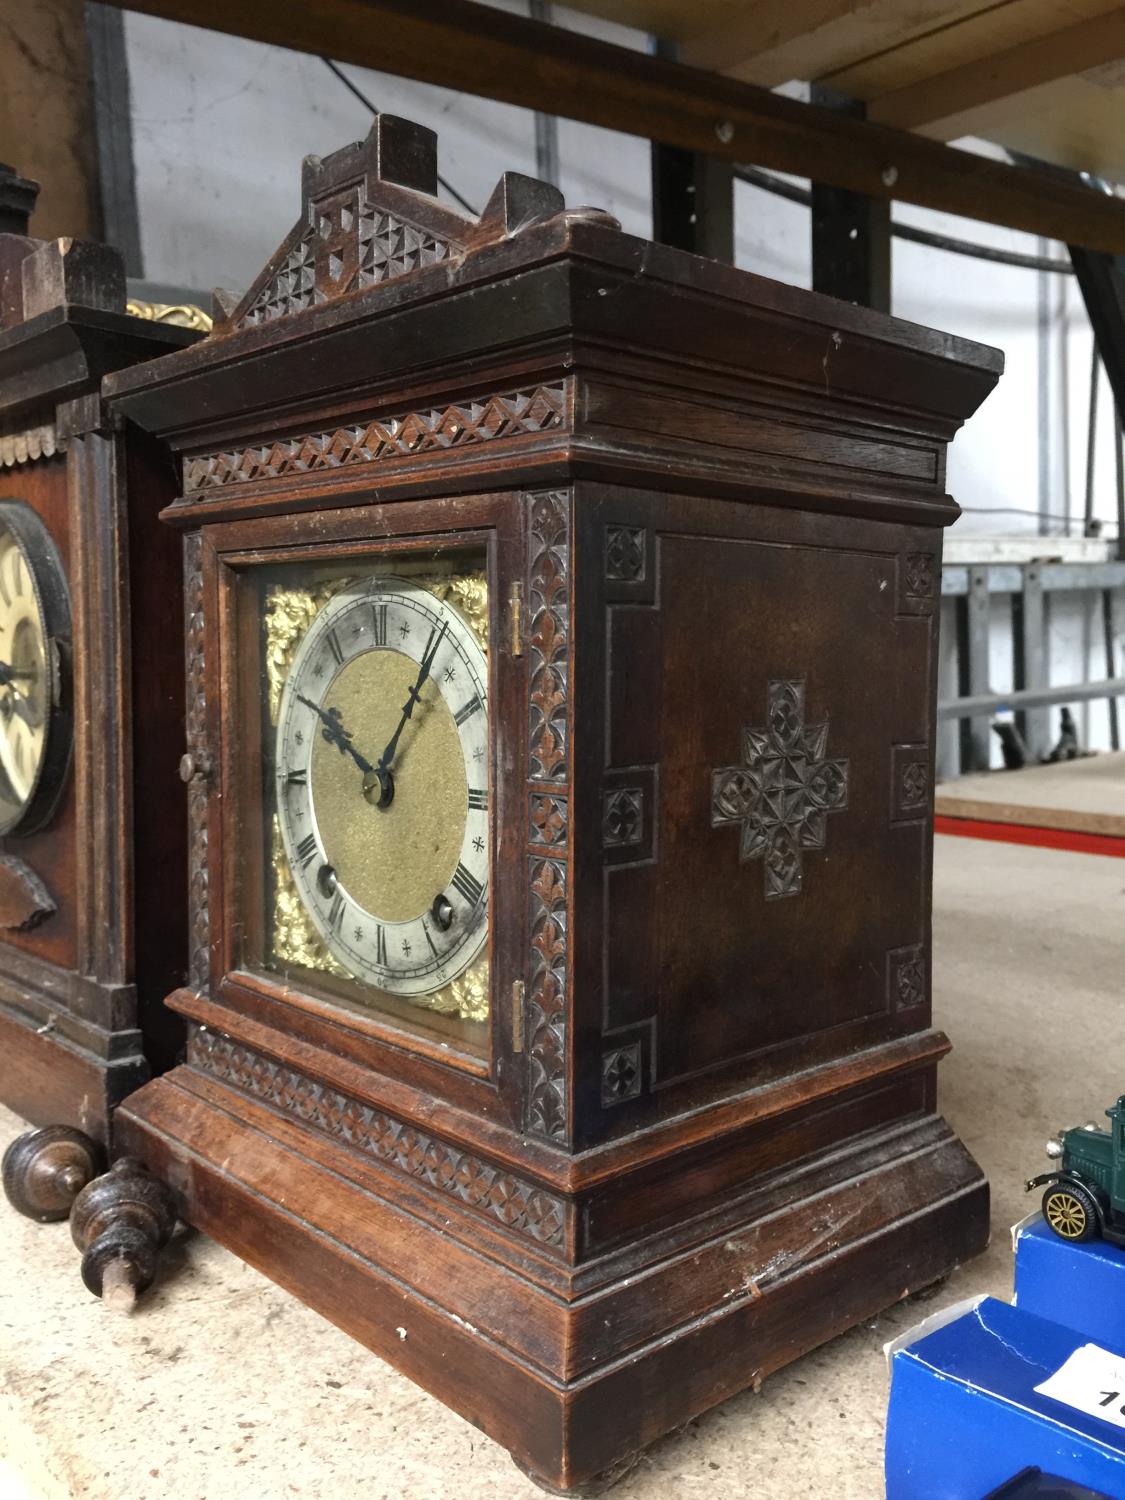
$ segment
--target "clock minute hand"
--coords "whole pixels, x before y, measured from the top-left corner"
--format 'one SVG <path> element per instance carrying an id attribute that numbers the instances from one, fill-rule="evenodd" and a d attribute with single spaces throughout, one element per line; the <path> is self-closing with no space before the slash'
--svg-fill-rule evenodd
<path id="1" fill-rule="evenodd" d="M 326 740 L 334 745 L 343 753 L 349 754 L 365 776 L 377 774 L 376 769 L 352 744 L 350 733 L 343 728 L 342 721 L 338 710 L 325 710 L 304 695 L 297 693 L 298 701 L 312 710 L 322 722 L 324 727 L 322 732 Z"/>
<path id="2" fill-rule="evenodd" d="M 394 784 L 391 767 L 403 729 L 410 718 L 448 628 L 447 619 L 424 655 L 416 681 L 411 687 L 397 727 L 381 757 L 377 766 L 365 779 L 365 793 L 369 798 L 377 783 L 379 788 L 378 806 L 387 807 L 394 797 Z"/>

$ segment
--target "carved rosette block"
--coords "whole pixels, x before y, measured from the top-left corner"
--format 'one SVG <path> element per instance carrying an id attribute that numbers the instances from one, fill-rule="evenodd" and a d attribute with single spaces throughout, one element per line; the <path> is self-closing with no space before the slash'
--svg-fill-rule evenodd
<path id="1" fill-rule="evenodd" d="M 646 536 L 643 528 L 620 525 L 610 525 L 606 527 L 605 542 L 605 572 L 607 580 L 622 582 L 643 581 L 645 576 Z"/>
<path id="2" fill-rule="evenodd" d="M 937 556 L 928 552 L 909 552 L 901 559 L 899 577 L 900 611 L 907 614 L 928 615 L 932 613 L 939 589 L 940 568 Z"/>
<path id="3" fill-rule="evenodd" d="M 639 1096 L 642 1085 L 641 1043 L 637 1041 L 603 1054 L 601 1072 L 601 1100 L 603 1107 L 609 1107 Z"/>
<path id="4" fill-rule="evenodd" d="M 887 955 L 888 1008 L 894 1012 L 912 1009 L 922 1005 L 925 1001 L 927 988 L 925 955 L 922 945 L 916 944 L 893 950 Z"/>

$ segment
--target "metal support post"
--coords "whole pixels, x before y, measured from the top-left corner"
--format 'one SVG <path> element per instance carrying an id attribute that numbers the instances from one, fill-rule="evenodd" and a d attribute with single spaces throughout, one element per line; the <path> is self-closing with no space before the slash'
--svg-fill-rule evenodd
<path id="1" fill-rule="evenodd" d="M 812 182 L 812 289 L 883 312 L 891 312 L 891 202 Z M 834 108 L 851 116 L 863 118 L 865 105 L 823 86 L 813 84 L 810 102 Z"/>
<path id="2" fill-rule="evenodd" d="M 734 264 L 734 162 L 653 141 L 651 149 L 653 237 L 658 242 L 730 264 Z M 675 59 L 676 44 L 658 39 L 655 52 L 661 57 Z"/>
<path id="3" fill-rule="evenodd" d="M 558 121 L 556 116 L 536 110 L 534 118 L 536 153 L 536 176 L 556 187 L 560 186 L 560 170 L 558 140 Z M 553 7 L 549 0 L 529 0 L 529 14 L 531 18 L 549 24 L 553 22 Z"/>
<path id="4" fill-rule="evenodd" d="M 1021 635 L 1022 639 L 1023 687 L 1029 690 L 1043 689 L 1049 686 L 1049 670 L 1046 619 L 1046 604 L 1040 571 L 1037 565 L 1028 565 L 1023 570 Z M 1050 713 L 1045 707 L 1024 710 L 1024 738 L 1033 757 L 1037 759 L 1050 749 Z"/>
<path id="5" fill-rule="evenodd" d="M 989 646 L 990 602 L 988 573 L 986 568 L 973 568 L 971 572 L 969 592 L 967 598 L 967 669 L 968 691 L 971 696 L 983 696 L 989 692 Z M 968 734 L 969 770 L 985 770 L 989 768 L 991 753 L 990 716 L 986 713 L 970 718 Z"/>

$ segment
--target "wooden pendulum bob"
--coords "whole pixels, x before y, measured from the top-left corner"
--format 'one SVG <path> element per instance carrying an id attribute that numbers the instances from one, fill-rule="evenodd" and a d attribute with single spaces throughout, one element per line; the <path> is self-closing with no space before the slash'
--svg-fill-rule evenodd
<path id="1" fill-rule="evenodd" d="M 182 492 L 164 516 L 184 537 L 188 733 L 191 878 L 191 980 L 168 1001 L 190 1023 L 186 1063 L 131 1095 L 116 1116 L 121 1146 L 172 1185 L 179 1213 L 266 1272 L 494 1436 L 540 1482 L 569 1490 L 612 1472 L 657 1436 L 947 1271 L 988 1241 L 988 1186 L 935 1107 L 936 1066 L 949 1044 L 930 1024 L 931 802 L 941 530 L 958 512 L 944 489 L 945 445 L 998 379 L 997 352 L 629 237 L 597 210 L 566 211 L 555 189 L 508 173 L 476 222 L 437 202 L 434 135 L 384 115 L 365 142 L 304 166 L 300 220 L 245 296 L 202 346 L 108 379 L 111 409 L 170 444 L 182 460 Z"/>
<path id="2" fill-rule="evenodd" d="M 182 651 L 179 550 L 156 518 L 174 491 L 174 470 L 158 442 L 111 423 L 98 395 L 102 375 L 195 341 L 200 333 L 160 320 L 164 310 L 138 306 L 128 315 L 122 258 L 109 247 L 64 239 L 44 243 L 26 234 L 38 186 L 0 167 L 0 1101 L 38 1126 L 70 1126 L 70 1132 L 38 1132 L 10 1156 L 4 1186 L 16 1208 L 37 1218 L 62 1212 L 90 1172 L 88 1138 L 104 1147 L 115 1102 L 175 1058 L 182 1037 L 161 998 L 185 971 L 186 855 L 182 789 L 174 771 L 184 717 L 172 667 Z"/>

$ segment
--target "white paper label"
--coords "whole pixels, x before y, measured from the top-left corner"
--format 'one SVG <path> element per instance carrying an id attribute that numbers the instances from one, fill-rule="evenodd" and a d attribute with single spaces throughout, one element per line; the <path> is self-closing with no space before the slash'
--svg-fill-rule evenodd
<path id="1" fill-rule="evenodd" d="M 1073 1352 L 1062 1366 L 1044 1382 L 1035 1388 L 1036 1392 L 1064 1403 L 1075 1409 L 1099 1418 L 1119 1428 L 1125 1429 L 1125 1358 L 1111 1353 L 1089 1342 Z"/>

